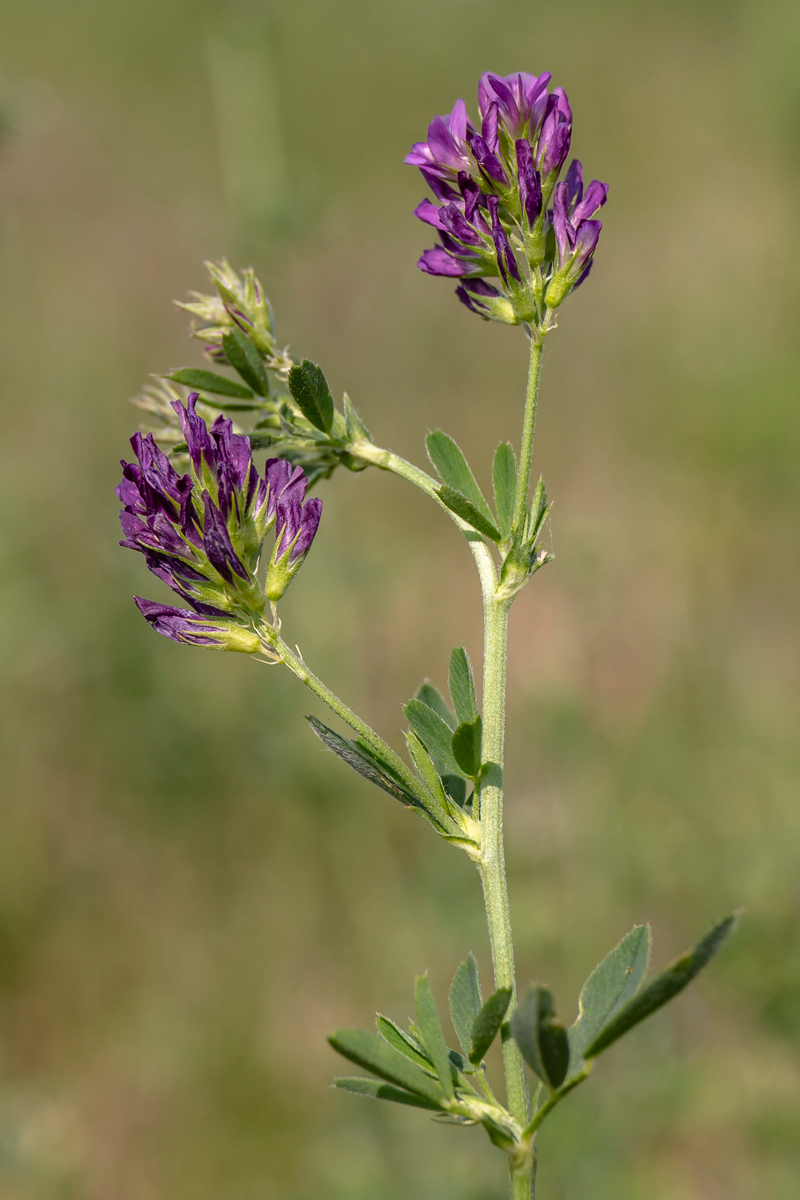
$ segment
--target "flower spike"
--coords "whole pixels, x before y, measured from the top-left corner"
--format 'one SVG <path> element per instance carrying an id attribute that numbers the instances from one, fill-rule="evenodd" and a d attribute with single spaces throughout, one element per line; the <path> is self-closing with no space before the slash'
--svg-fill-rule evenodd
<path id="1" fill-rule="evenodd" d="M 124 538 L 122 545 L 142 552 L 148 568 L 182 598 L 192 611 L 137 600 L 137 605 L 156 631 L 183 642 L 254 652 L 252 624 L 264 613 L 267 597 L 257 572 L 266 534 L 277 522 L 282 556 L 288 531 L 289 541 L 286 585 L 298 570 L 316 532 L 321 512 L 321 500 L 309 500 L 301 507 L 309 483 L 303 470 L 284 459 L 268 459 L 263 479 L 253 464 L 248 437 L 234 433 L 231 420 L 219 416 L 210 427 L 196 411 L 197 393 L 193 393 L 185 406 L 175 405 L 186 439 L 190 470 L 180 476 L 150 435 L 135 434 L 131 441 L 138 462 L 123 464 L 123 479 L 116 491 L 123 505 L 120 517 Z"/>
<path id="2" fill-rule="evenodd" d="M 426 143 L 415 143 L 404 162 L 418 166 L 435 199 L 419 203 L 414 215 L 439 232 L 439 245 L 424 251 L 417 264 L 424 273 L 457 279 L 456 296 L 467 308 L 483 318 L 510 324 L 524 324 L 537 341 L 553 325 L 553 310 L 587 277 L 601 226 L 594 218 L 607 199 L 607 186 L 594 179 L 584 190 L 582 163 L 573 159 L 562 185 L 557 182 L 568 156 L 572 137 L 572 109 L 565 91 L 558 86 L 549 93 L 550 73 L 537 75 L 521 72 L 502 77 L 486 71 L 478 85 L 479 131 L 472 125 L 461 99 L 448 116 L 433 118 Z M 564 189 L 551 212 L 547 207 L 560 186 Z M 497 278 L 500 287 L 479 280 Z"/>

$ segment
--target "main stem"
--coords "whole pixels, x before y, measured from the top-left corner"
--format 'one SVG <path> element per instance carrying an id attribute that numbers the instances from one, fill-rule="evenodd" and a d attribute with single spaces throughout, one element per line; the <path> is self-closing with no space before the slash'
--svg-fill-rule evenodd
<path id="1" fill-rule="evenodd" d="M 505 867 L 503 819 L 503 781 L 507 632 L 510 601 L 484 593 L 483 755 L 486 766 L 480 793 L 480 812 L 482 853 L 479 867 L 483 889 L 496 988 L 510 988 L 512 992 L 511 1009 L 516 1005 L 516 983 L 513 945 Z M 513 1037 L 504 1036 L 502 1049 L 509 1111 L 524 1128 L 529 1119 L 529 1097 L 524 1063 Z"/>
<path id="2" fill-rule="evenodd" d="M 497 597 L 497 588 L 482 576 L 484 617 L 483 728 L 483 760 L 487 764 L 480 792 L 480 811 L 482 854 L 479 866 L 482 882 L 496 988 L 511 988 L 512 996 L 509 1012 L 516 1006 L 517 998 L 513 943 L 505 866 L 503 812 L 503 780 L 508 619 L 511 599 Z M 532 340 L 515 504 L 514 525 L 520 529 L 524 521 L 530 487 L 531 464 L 542 352 L 541 342 Z M 525 1063 L 506 1025 L 503 1035 L 502 1048 L 508 1108 L 523 1128 L 529 1123 L 531 1111 Z M 511 1200 L 530 1200 L 534 1190 L 535 1160 L 532 1149 L 528 1156 L 510 1164 Z"/>

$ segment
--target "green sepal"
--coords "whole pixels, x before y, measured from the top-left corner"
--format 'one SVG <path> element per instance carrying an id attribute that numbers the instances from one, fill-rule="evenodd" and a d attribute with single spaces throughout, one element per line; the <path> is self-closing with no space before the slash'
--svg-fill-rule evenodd
<path id="1" fill-rule="evenodd" d="M 604 1027 L 598 1036 L 584 1051 L 584 1058 L 594 1058 L 635 1026 L 662 1007 L 681 992 L 695 977 L 720 948 L 737 923 L 739 912 L 728 916 L 712 928 L 698 944 L 677 958 L 634 996 Z"/>
<path id="2" fill-rule="evenodd" d="M 451 653 L 448 682 L 451 699 L 459 723 L 473 722 L 479 713 L 471 664 L 463 645 L 453 649 Z"/>
<path id="3" fill-rule="evenodd" d="M 651 938 L 649 925 L 634 927 L 600 963 L 589 976 L 580 992 L 578 1017 L 569 1030 L 571 1061 L 570 1074 L 574 1073 L 585 1056 L 585 1048 L 593 1043 L 639 990 L 649 962 Z"/>
<path id="4" fill-rule="evenodd" d="M 472 1048 L 472 1033 L 473 1025 L 483 1006 L 477 961 L 472 953 L 457 967 L 449 992 L 449 1004 L 452 1022 L 456 1035 L 464 1053 L 468 1057 Z"/>
<path id="5" fill-rule="evenodd" d="M 504 541 L 509 536 L 513 520 L 516 493 L 517 469 L 514 447 L 509 443 L 500 443 L 496 450 L 493 462 L 493 485 L 497 523 Z"/>
<path id="6" fill-rule="evenodd" d="M 566 1028 L 555 1018 L 552 996 L 548 988 L 538 985 L 531 985 L 527 990 L 522 1002 L 512 1015 L 510 1025 L 512 1034 L 525 1060 L 531 1068 L 552 1091 L 558 1089 L 566 1078 L 570 1055 L 569 1042 Z"/>
<path id="7" fill-rule="evenodd" d="M 463 723 L 452 733 L 451 744 L 453 756 L 459 768 L 470 778 L 475 779 L 479 776 L 482 764 L 481 755 L 482 727 L 481 717 L 477 716 L 473 722 Z"/>
<path id="8" fill-rule="evenodd" d="M 442 1099 L 442 1090 L 439 1083 L 413 1064 L 402 1054 L 384 1041 L 377 1033 L 356 1029 L 340 1029 L 329 1035 L 328 1041 L 339 1054 L 390 1083 L 424 1097 L 438 1105 Z"/>
<path id="9" fill-rule="evenodd" d="M 500 1029 L 511 999 L 511 988 L 499 989 L 490 996 L 480 1010 L 474 1020 L 471 1031 L 471 1047 L 469 1055 L 470 1062 L 476 1065 L 481 1062 Z"/>
<path id="10" fill-rule="evenodd" d="M 464 497 L 480 514 L 488 524 L 492 524 L 494 518 L 488 505 L 461 450 L 455 442 L 441 430 L 435 430 L 426 437 L 426 448 L 431 461 L 444 483 L 450 489 Z"/>
<path id="11" fill-rule="evenodd" d="M 436 712 L 453 731 L 459 722 L 441 692 L 433 685 L 426 680 L 418 689 L 414 696 Z"/>
<path id="12" fill-rule="evenodd" d="M 467 498 L 461 493 L 443 484 L 438 490 L 438 494 L 445 506 L 480 533 L 496 543 L 503 540 L 499 531 L 491 521 Z"/>
<path id="13" fill-rule="evenodd" d="M 412 1038 L 391 1020 L 381 1014 L 376 1014 L 376 1026 L 381 1037 L 388 1043 L 410 1060 L 430 1073 L 433 1069 L 433 1064 L 428 1056 L 422 1052 Z"/>
<path id="14" fill-rule="evenodd" d="M 334 417 L 334 402 L 325 375 L 318 365 L 304 358 L 299 365 L 295 364 L 289 371 L 288 383 L 292 396 L 306 419 L 316 428 L 325 433 L 331 433 Z"/>
<path id="15" fill-rule="evenodd" d="M 314 716 L 306 717 L 313 730 L 327 748 L 363 777 L 406 805 L 422 809 L 424 807 L 419 799 L 411 794 L 407 789 L 388 773 L 383 763 L 364 748 L 364 746 L 343 737 L 328 727 Z"/>
<path id="16" fill-rule="evenodd" d="M 254 394 L 251 389 L 208 370 L 200 369 L 184 368 L 175 370 L 166 374 L 165 378 L 195 390 L 201 390 L 217 395 L 221 395 L 241 399 L 254 399 Z"/>
<path id="17" fill-rule="evenodd" d="M 269 396 L 269 380 L 260 354 L 251 338 L 235 325 L 223 336 L 222 343 L 224 352 L 230 364 L 250 388 L 261 397 Z"/>
<path id="18" fill-rule="evenodd" d="M 441 1111 L 441 1105 L 426 1098 L 396 1087 L 391 1084 L 363 1077 L 339 1077 L 334 1079 L 334 1086 L 354 1094 L 391 1101 L 431 1111 Z"/>
<path id="19" fill-rule="evenodd" d="M 422 1033 L 425 1048 L 433 1064 L 443 1091 L 450 1100 L 454 1097 L 453 1083 L 449 1053 L 435 1001 L 426 975 L 417 976 L 415 987 L 415 1008 L 417 1023 Z"/>
<path id="20" fill-rule="evenodd" d="M 444 763 L 449 768 L 458 773 L 462 773 L 454 757 L 451 745 L 452 732 L 441 716 L 426 704 L 416 698 L 409 701 L 403 710 L 411 728 L 429 752 Z"/>

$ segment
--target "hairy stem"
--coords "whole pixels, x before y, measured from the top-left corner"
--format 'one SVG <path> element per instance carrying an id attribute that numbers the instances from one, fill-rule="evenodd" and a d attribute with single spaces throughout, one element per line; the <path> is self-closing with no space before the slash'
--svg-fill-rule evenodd
<path id="1" fill-rule="evenodd" d="M 368 442 L 362 442 L 349 447 L 350 453 L 364 461 L 395 474 L 413 484 L 432 498 L 462 532 L 467 540 L 476 563 L 484 592 L 489 588 L 493 589 L 496 583 L 497 575 L 494 559 L 482 536 L 473 529 L 443 503 L 439 495 L 439 484 L 432 476 L 390 451 Z"/>
<path id="2" fill-rule="evenodd" d="M 483 748 L 484 771 L 480 791 L 481 857 L 479 868 L 482 882 L 496 988 L 510 988 L 512 992 L 511 1009 L 516 1005 L 516 983 L 513 946 L 505 867 L 503 833 L 503 774 L 507 631 L 510 600 L 496 598 L 493 588 L 490 594 L 484 589 Z M 530 1118 L 530 1104 L 524 1063 L 516 1044 L 505 1025 L 502 1049 L 509 1111 L 524 1128 Z"/>
<path id="3" fill-rule="evenodd" d="M 531 343 L 529 368 L 517 483 L 515 499 L 514 524 L 515 528 L 521 528 L 529 496 L 532 457 L 542 356 L 542 342 L 532 339 Z"/>
<path id="4" fill-rule="evenodd" d="M 378 734 L 347 705 L 341 700 L 317 677 L 313 674 L 299 655 L 292 652 L 274 628 L 265 624 L 258 630 L 265 644 L 280 661 L 290 668 L 297 677 L 392 767 L 414 795 L 419 787 L 419 781 L 405 763 Z"/>

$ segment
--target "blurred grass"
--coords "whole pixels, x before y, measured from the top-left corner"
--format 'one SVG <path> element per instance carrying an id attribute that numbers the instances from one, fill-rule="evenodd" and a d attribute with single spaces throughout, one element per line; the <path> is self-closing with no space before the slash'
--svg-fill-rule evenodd
<path id="1" fill-rule="evenodd" d="M 9 1200 L 479 1199 L 503 1196 L 502 1163 L 480 1131 L 461 1132 L 329 1092 L 338 1065 L 323 1039 L 332 1026 L 368 1022 L 376 1005 L 402 1020 L 409 1012 L 413 974 L 428 967 L 441 1002 L 454 966 L 471 946 L 489 972 L 477 881 L 469 867 L 407 814 L 322 755 L 299 716 L 314 706 L 290 677 L 153 638 L 129 602 L 131 593 L 161 594 L 136 557 L 118 552 L 114 487 L 135 415 L 124 403 L 151 371 L 200 361 L 170 300 L 204 284 L 201 259 L 224 254 L 256 266 L 277 308 L 281 338 L 322 363 L 383 442 L 421 461 L 424 431 L 441 424 L 458 438 L 485 482 L 495 440 L 516 436 L 526 355 L 514 333 L 480 324 L 412 264 L 427 239 L 409 213 L 423 191 L 401 157 L 459 94 L 472 106 L 480 70 L 551 69 L 576 108 L 575 152 L 612 188 L 597 267 L 549 343 L 536 459 L 554 498 L 555 563 L 522 595 L 511 621 L 508 850 L 520 977 L 550 980 L 567 1018 L 585 973 L 634 921 L 651 919 L 662 963 L 733 904 L 749 910 L 735 941 L 694 991 L 619 1048 L 543 1131 L 540 1189 L 545 1200 L 791 1200 L 800 1174 L 800 748 L 798 294 L 799 11 L 787 2 L 480 4 L 470 0 L 259 3 L 32 1 L 0 11 L 0 326 L 3 342 L 2 403 L 0 951 L 0 1193 Z M 449 525 L 395 479 L 341 474 L 324 486 L 324 530 L 287 603 L 284 625 L 322 675 L 396 742 L 402 701 L 426 674 L 443 684 L 449 647 L 463 638 L 477 659 L 481 618 L 469 559 Z"/>

